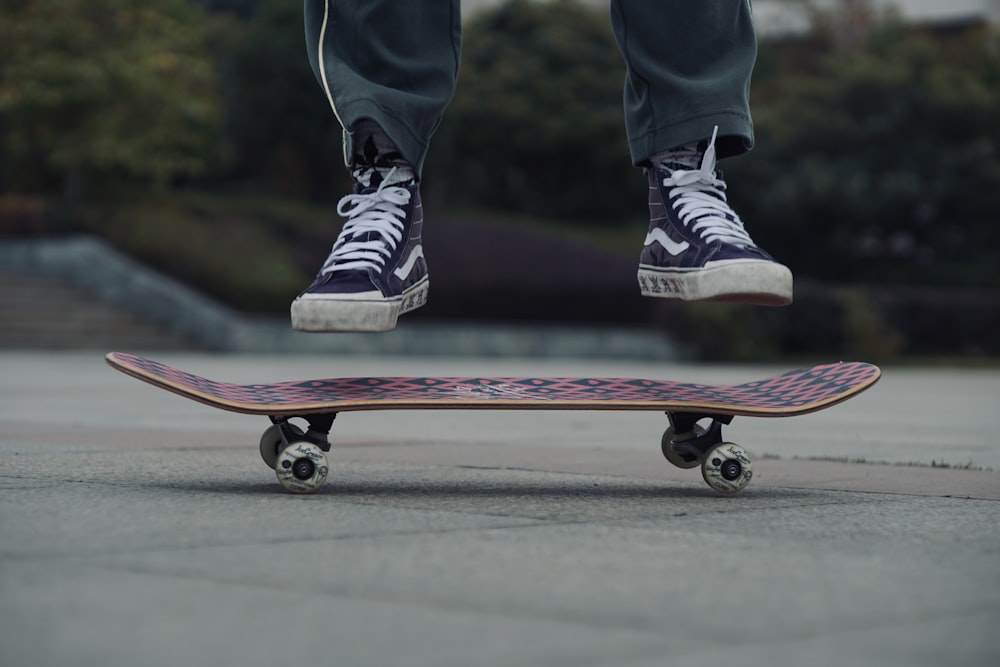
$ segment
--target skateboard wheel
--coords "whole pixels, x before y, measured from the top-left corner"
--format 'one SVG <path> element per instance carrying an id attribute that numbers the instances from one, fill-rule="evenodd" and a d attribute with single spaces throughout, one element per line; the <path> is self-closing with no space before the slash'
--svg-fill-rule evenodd
<path id="1" fill-rule="evenodd" d="M 708 451 L 702 465 L 703 478 L 710 487 L 722 493 L 736 493 L 748 485 L 752 477 L 752 471 L 751 460 L 746 449 L 734 443 L 722 443 Z"/>
<path id="2" fill-rule="evenodd" d="M 675 431 L 672 427 L 668 427 L 663 436 L 661 442 L 662 453 L 668 462 L 682 469 L 690 469 L 698 466 L 700 462 L 699 458 L 693 451 L 681 453 L 676 450 L 673 445 Z M 696 425 L 694 436 L 690 439 L 694 440 L 698 436 L 704 433 L 706 430 Z"/>
<path id="3" fill-rule="evenodd" d="M 328 474 L 328 465 L 325 453 L 315 444 L 304 441 L 292 443 L 277 455 L 275 470 L 278 480 L 284 488 L 295 493 L 311 493 L 319 489 L 324 483 Z"/>
<path id="4" fill-rule="evenodd" d="M 260 440 L 260 453 L 263 460 L 272 470 L 276 468 L 278 456 L 284 443 L 282 439 L 279 425 L 275 424 L 265 430 Z M 297 436 L 304 435 L 304 431 L 293 424 L 288 424 Z"/>

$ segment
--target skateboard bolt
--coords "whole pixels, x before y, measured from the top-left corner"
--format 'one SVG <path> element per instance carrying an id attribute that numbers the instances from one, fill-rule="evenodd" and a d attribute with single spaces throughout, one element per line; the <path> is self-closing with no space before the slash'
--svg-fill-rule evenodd
<path id="1" fill-rule="evenodd" d="M 734 481 L 739 478 L 742 473 L 742 465 L 737 461 L 731 460 L 722 465 L 721 470 L 722 477 L 728 481 Z"/>
<path id="2" fill-rule="evenodd" d="M 315 474 L 315 465 L 309 458 L 303 458 L 295 461 L 292 471 L 295 477 L 300 480 L 308 480 Z"/>

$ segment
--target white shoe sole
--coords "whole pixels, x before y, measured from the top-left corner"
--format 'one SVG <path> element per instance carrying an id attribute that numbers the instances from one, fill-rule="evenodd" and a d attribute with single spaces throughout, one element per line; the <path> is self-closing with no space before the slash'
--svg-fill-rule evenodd
<path id="1" fill-rule="evenodd" d="M 780 306 L 791 304 L 793 297 L 793 279 L 791 271 L 779 263 L 760 260 L 727 260 L 710 263 L 705 268 L 677 269 L 666 269 L 640 264 L 638 278 L 642 295 L 653 297 L 678 299 L 686 301 L 729 301 L 762 305 Z"/>
<path id="2" fill-rule="evenodd" d="M 295 299 L 291 305 L 291 316 L 292 328 L 300 331 L 320 333 L 351 332 L 385 332 L 396 328 L 398 316 L 424 305 L 429 291 L 429 281 L 425 279 L 411 287 L 398 298 L 386 299 L 376 292 L 357 294 L 305 294 Z"/>

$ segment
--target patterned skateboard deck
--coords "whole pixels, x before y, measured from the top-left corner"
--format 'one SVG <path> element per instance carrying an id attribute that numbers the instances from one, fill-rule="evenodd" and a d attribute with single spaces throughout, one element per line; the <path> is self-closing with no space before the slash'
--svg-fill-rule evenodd
<path id="1" fill-rule="evenodd" d="M 336 378 L 256 384 L 235 384 L 207 379 L 137 355 L 112 352 L 105 358 L 112 367 L 128 375 L 193 400 L 228 411 L 274 417 L 287 417 L 367 410 L 402 409 L 530 409 L 553 410 L 650 410 L 666 412 L 690 412 L 731 416 L 787 417 L 818 411 L 844 401 L 872 386 L 882 375 L 878 367 L 857 361 L 816 366 L 737 385 L 712 385 L 648 379 L 616 378 L 462 377 L 400 377 Z"/>

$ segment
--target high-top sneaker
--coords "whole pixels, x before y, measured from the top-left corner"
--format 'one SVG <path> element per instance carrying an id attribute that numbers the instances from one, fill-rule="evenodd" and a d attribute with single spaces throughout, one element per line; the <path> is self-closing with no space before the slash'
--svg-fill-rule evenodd
<path id="1" fill-rule="evenodd" d="M 311 285 L 293 301 L 290 309 L 293 329 L 315 332 L 382 332 L 395 328 L 398 316 L 426 303 L 429 281 L 421 241 L 423 214 L 419 190 L 412 168 L 406 164 L 378 128 L 374 127 L 362 144 L 363 154 L 354 156 L 352 170 L 355 181 L 354 191 L 340 200 L 337 211 L 347 219 L 329 256 Z M 366 128 L 358 126 L 356 135 Z"/>
<path id="2" fill-rule="evenodd" d="M 687 300 L 722 300 L 768 305 L 786 305 L 792 302 L 792 273 L 753 242 L 740 219 L 727 202 L 722 173 L 715 170 L 715 152 L 716 128 L 711 140 L 703 151 L 695 145 L 657 156 L 652 167 L 648 169 L 650 225 L 641 256 L 638 277 L 642 295 Z"/>

